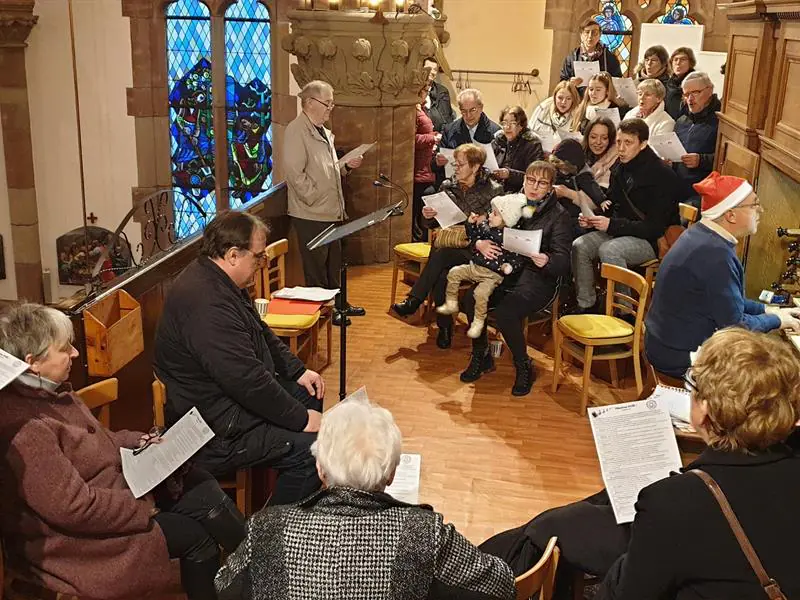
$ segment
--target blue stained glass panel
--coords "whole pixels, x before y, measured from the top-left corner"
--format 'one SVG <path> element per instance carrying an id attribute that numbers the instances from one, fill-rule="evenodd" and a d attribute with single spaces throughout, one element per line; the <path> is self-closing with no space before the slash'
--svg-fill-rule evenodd
<path id="1" fill-rule="evenodd" d="M 655 22 L 665 24 L 696 24 L 696 20 L 688 16 L 689 10 L 689 5 L 688 0 L 669 0 L 666 5 L 665 14 L 655 19 Z"/>
<path id="2" fill-rule="evenodd" d="M 614 53 L 620 63 L 621 71 L 624 77 L 628 73 L 630 60 L 630 52 L 632 41 L 632 24 L 629 18 L 621 13 L 621 0 L 600 0 L 600 7 L 601 13 L 594 15 L 593 19 L 597 22 L 601 29 L 601 41 L 608 49 Z"/>
<path id="3" fill-rule="evenodd" d="M 216 212 L 214 157 L 215 142 L 212 109 L 211 60 L 211 22 L 208 8 L 198 0 L 178 0 L 166 6 L 167 57 L 171 145 L 172 181 L 175 190 L 173 206 L 176 237 L 182 238 L 202 229 Z"/>
<path id="4" fill-rule="evenodd" d="M 230 201 L 231 208 L 237 208 L 268 188 L 272 182 L 271 79 L 270 22 L 268 9 L 256 0 L 239 0 L 227 9 L 225 17 L 226 63 L 226 106 Z"/>

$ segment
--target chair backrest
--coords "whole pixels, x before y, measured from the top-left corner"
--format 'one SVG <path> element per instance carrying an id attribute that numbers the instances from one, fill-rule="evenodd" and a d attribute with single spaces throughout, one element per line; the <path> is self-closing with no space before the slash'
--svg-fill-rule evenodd
<path id="1" fill-rule="evenodd" d="M 527 600 L 539 591 L 539 600 L 552 600 L 555 577 L 560 555 L 556 537 L 551 537 L 540 560 L 529 570 L 516 578 L 515 582 L 517 593 L 516 600 Z"/>
<path id="2" fill-rule="evenodd" d="M 77 391 L 76 393 L 90 410 L 99 410 L 97 417 L 99 422 L 108 430 L 110 427 L 110 404 L 118 399 L 118 391 L 119 387 L 117 378 L 109 378 L 83 388 Z"/>
<path id="3" fill-rule="evenodd" d="M 166 402 L 166 386 L 156 377 L 152 384 L 154 424 L 155 426 L 161 428 L 165 427 L 165 420 L 164 409 Z"/>
<path id="4" fill-rule="evenodd" d="M 612 315 L 615 309 L 621 313 L 630 314 L 635 317 L 635 336 L 640 335 L 646 307 L 649 288 L 647 281 L 639 274 L 619 266 L 603 263 L 601 267 L 601 276 L 607 280 L 606 315 Z M 621 285 L 630 288 L 636 296 L 626 294 L 616 288 Z"/>
<path id="5" fill-rule="evenodd" d="M 255 274 L 255 291 L 256 297 L 267 298 L 268 300 L 273 292 L 285 287 L 286 277 L 286 257 L 289 249 L 288 240 L 284 238 L 268 245 L 265 250 L 265 265 Z"/>
<path id="6" fill-rule="evenodd" d="M 699 210 L 695 206 L 685 203 L 679 203 L 678 207 L 681 219 L 687 221 L 689 225 L 693 224 L 698 221 L 699 215 Z"/>

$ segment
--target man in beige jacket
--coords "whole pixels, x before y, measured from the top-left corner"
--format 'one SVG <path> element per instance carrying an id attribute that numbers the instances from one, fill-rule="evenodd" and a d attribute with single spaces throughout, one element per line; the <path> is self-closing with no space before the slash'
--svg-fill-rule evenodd
<path id="1" fill-rule="evenodd" d="M 334 107 L 332 86 L 322 81 L 312 81 L 305 85 L 300 93 L 302 112 L 287 126 L 284 138 L 284 167 L 288 190 L 288 211 L 300 245 L 306 285 L 332 289 L 340 286 L 339 270 L 342 262 L 341 242 L 337 241 L 311 251 L 305 245 L 332 223 L 341 222 L 347 218 L 342 187 L 341 177 L 362 164 L 362 156 L 346 162 L 341 168 L 336 164 L 338 160 L 332 132 L 324 126 Z M 345 311 L 346 315 L 361 316 L 366 313 L 362 307 L 348 306 Z M 333 322 L 338 325 L 344 317 L 337 314 Z"/>

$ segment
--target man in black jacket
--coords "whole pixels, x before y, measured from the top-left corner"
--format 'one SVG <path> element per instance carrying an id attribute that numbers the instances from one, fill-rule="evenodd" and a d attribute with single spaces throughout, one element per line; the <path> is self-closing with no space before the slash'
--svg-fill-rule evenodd
<path id="1" fill-rule="evenodd" d="M 598 61 L 600 70 L 607 72 L 613 77 L 622 77 L 620 64 L 614 53 L 601 43 L 601 28 L 599 23 L 590 17 L 582 23 L 579 30 L 580 38 L 580 45 L 568 54 L 563 61 L 559 80 L 572 82 L 578 89 L 582 97 L 588 83 L 575 75 L 574 61 Z M 606 15 L 610 17 L 614 15 Z"/>
<path id="2" fill-rule="evenodd" d="M 648 146 L 649 132 L 647 124 L 642 119 L 629 119 L 620 123 L 617 138 L 619 161 L 612 169 L 608 196 L 612 202 L 612 216 L 579 216 L 579 225 L 584 228 L 592 228 L 596 230 L 575 239 L 572 246 L 572 262 L 578 307 L 581 312 L 591 312 L 596 302 L 594 279 L 594 263 L 598 258 L 601 262 L 625 267 L 640 265 L 657 257 L 657 242 L 669 226 L 679 223 L 677 205 L 686 195 L 677 176 Z"/>
<path id="3" fill-rule="evenodd" d="M 439 63 L 433 58 L 426 58 L 422 66 L 430 69 L 429 74 L 430 89 L 423 108 L 424 111 L 431 120 L 436 132 L 442 132 L 445 126 L 453 122 L 457 118 L 452 106 L 449 92 L 444 85 L 436 82 L 436 78 L 439 72 Z"/>
<path id="4" fill-rule="evenodd" d="M 321 486 L 310 449 L 320 425 L 324 383 L 320 375 L 306 368 L 263 322 L 253 306 L 245 289 L 265 258 L 267 225 L 249 213 L 229 211 L 219 215 L 205 228 L 200 256 L 181 273 L 169 290 L 156 335 L 154 370 L 167 389 L 166 420 L 169 426 L 195 406 L 216 435 L 193 459 L 216 477 L 244 467 L 261 464 L 277 468 L 279 475 L 272 499 L 273 504 L 291 503 L 305 497 Z"/>

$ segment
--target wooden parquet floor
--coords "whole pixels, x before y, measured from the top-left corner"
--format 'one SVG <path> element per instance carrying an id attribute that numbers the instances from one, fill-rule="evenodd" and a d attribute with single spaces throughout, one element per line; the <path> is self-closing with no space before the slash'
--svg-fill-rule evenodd
<path id="1" fill-rule="evenodd" d="M 403 451 L 422 454 L 420 501 L 432 505 L 473 542 L 479 543 L 496 532 L 523 524 L 541 511 L 590 495 L 603 487 L 588 419 L 579 416 L 580 374 L 578 367 L 565 365 L 565 376 L 556 395 L 549 393 L 552 374 L 552 341 L 548 336 L 543 349 L 528 348 L 538 373 L 534 389 L 526 398 L 515 398 L 510 393 L 515 371 L 506 354 L 497 361 L 497 369 L 474 384 L 461 384 L 459 375 L 469 360 L 470 343 L 463 325 L 457 327 L 452 349 L 445 351 L 435 346 L 436 329 L 417 322 L 407 322 L 388 314 L 392 265 L 351 267 L 347 284 L 350 303 L 366 307 L 368 316 L 354 319 L 348 333 L 347 391 L 351 392 L 364 384 L 371 399 L 390 410 L 403 433 Z M 621 382 L 622 389 L 613 389 L 607 381 L 593 377 L 591 399 L 603 403 L 635 400 L 637 395 L 631 375 Z M 327 386 L 326 409 L 338 400 L 338 328 L 334 328 L 334 363 L 323 371 Z M 409 289 L 400 283 L 398 299 Z"/>

